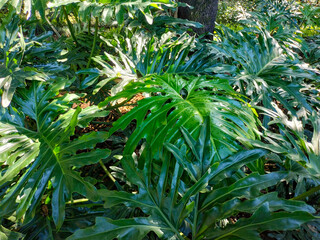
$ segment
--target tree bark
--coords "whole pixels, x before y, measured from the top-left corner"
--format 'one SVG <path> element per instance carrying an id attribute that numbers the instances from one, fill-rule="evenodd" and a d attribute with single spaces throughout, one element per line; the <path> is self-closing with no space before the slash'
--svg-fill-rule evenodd
<path id="1" fill-rule="evenodd" d="M 204 28 L 200 29 L 194 29 L 196 33 L 201 34 L 209 32 L 209 33 L 213 33 L 215 25 L 215 22 L 218 10 L 218 0 L 180 0 L 179 2 L 187 3 L 193 7 L 195 8 L 191 9 L 187 8 L 189 7 L 180 7 L 178 11 L 178 17 L 184 19 L 186 19 L 199 22 L 204 25 Z"/>

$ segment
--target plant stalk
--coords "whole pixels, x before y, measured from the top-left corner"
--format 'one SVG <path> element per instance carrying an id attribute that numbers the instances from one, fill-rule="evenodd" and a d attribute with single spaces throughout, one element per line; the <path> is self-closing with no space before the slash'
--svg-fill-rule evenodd
<path id="1" fill-rule="evenodd" d="M 73 204 L 82 203 L 90 201 L 89 199 L 75 199 L 77 200 L 72 200 L 65 203 L 67 204 Z"/>
<path id="2" fill-rule="evenodd" d="M 181 240 L 189 239 L 186 237 L 184 237 L 183 233 L 178 231 L 171 223 L 163 213 L 159 207 L 157 206 L 158 211 L 162 217 L 166 222 L 170 228 L 174 231 L 177 237 Z"/>
<path id="3" fill-rule="evenodd" d="M 303 200 L 310 196 L 316 192 L 320 191 L 320 185 L 317 186 L 312 188 L 306 192 L 299 195 L 296 197 L 290 199 L 292 200 Z"/>
<path id="4" fill-rule="evenodd" d="M 91 32 L 91 14 L 88 20 L 88 34 L 92 33 Z"/>
<path id="5" fill-rule="evenodd" d="M 98 33 L 98 28 L 99 20 L 97 16 L 95 19 L 95 31 L 93 43 L 90 55 L 89 60 L 87 64 L 86 68 L 89 68 L 92 60 L 92 58 L 94 54 L 96 44 Z"/>
<path id="6" fill-rule="evenodd" d="M 9 55 L 7 50 L 6 52 L 5 50 L 4 55 L 4 64 L 7 69 L 8 65 L 7 56 Z"/>
<path id="7" fill-rule="evenodd" d="M 21 57 L 19 63 L 19 67 L 21 65 L 25 52 L 25 47 L 22 47 L 22 44 L 21 47 L 22 52 Z M 19 27 L 20 33 L 20 41 L 23 41 L 24 43 L 23 34 L 22 27 L 21 26 Z"/>
<path id="8" fill-rule="evenodd" d="M 193 223 L 192 228 L 192 237 L 193 239 L 196 238 L 197 232 L 197 228 L 198 216 L 198 212 L 199 196 L 199 192 L 196 196 L 195 202 L 194 215 Z"/>
<path id="9" fill-rule="evenodd" d="M 102 161 L 101 159 L 99 162 L 99 163 L 104 171 L 105 171 L 106 174 L 115 184 L 116 180 L 111 174 L 105 166 L 103 162 Z"/>
<path id="10" fill-rule="evenodd" d="M 62 36 L 60 34 L 50 21 L 46 15 L 45 18 L 46 21 L 57 36 L 58 37 L 60 38 Z"/>
<path id="11" fill-rule="evenodd" d="M 76 37 L 74 33 L 74 29 L 71 22 L 70 21 L 68 17 L 68 16 L 65 6 L 62 7 L 62 8 L 67 22 L 69 30 L 71 34 L 73 40 L 76 44 L 77 46 L 78 44 L 78 42 Z"/>
<path id="12" fill-rule="evenodd" d="M 117 181 L 108 170 L 102 161 L 103 160 L 99 160 L 99 163 L 106 174 L 113 182 L 117 188 L 118 190 L 123 191 L 122 187 L 121 186 Z"/>

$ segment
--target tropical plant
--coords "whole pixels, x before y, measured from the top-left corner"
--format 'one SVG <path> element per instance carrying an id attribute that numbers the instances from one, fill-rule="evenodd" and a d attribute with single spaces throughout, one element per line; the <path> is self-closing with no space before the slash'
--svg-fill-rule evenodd
<path id="1" fill-rule="evenodd" d="M 308 49 L 305 55 L 304 61 L 308 63 L 313 66 L 319 70 L 320 68 L 320 38 L 319 36 L 315 36 L 308 40 Z"/>
<path id="2" fill-rule="evenodd" d="M 22 234 L 21 234 L 11 231 L 0 225 L 0 235 L 1 239 L 18 239 L 22 237 Z"/>
<path id="3" fill-rule="evenodd" d="M 200 49 L 195 39 L 187 34 L 180 36 L 172 32 L 167 33 L 158 38 L 154 36 L 149 36 L 143 32 L 134 34 L 130 33 L 124 40 L 122 36 L 115 36 L 111 39 L 102 39 L 117 52 L 113 55 L 106 52 L 104 56 L 97 56 L 92 59 L 101 65 L 102 69 L 86 69 L 78 71 L 79 74 L 89 74 L 82 83 L 83 88 L 93 85 L 97 82 L 93 92 L 96 93 L 104 86 L 112 80 L 117 80 L 118 84 L 112 88 L 112 94 L 119 92 L 124 86 L 130 82 L 149 75 L 154 74 L 162 75 L 171 73 L 184 74 L 198 74 L 205 73 L 210 64 L 210 60 L 207 56 L 205 48 Z"/>
<path id="4" fill-rule="evenodd" d="M 182 35 L 187 32 L 192 28 L 196 29 L 203 28 L 203 25 L 198 22 L 191 21 L 186 19 L 182 19 L 170 16 L 170 12 L 163 11 L 154 15 L 154 19 L 152 24 L 149 24 L 143 14 L 136 15 L 136 19 L 129 22 L 128 29 L 136 29 L 140 31 L 144 29 L 146 32 L 154 34 L 156 36 L 161 36 L 169 31 L 171 31 Z M 183 6 L 188 7 L 179 2 L 178 6 L 182 5 Z"/>
<path id="5" fill-rule="evenodd" d="M 301 15 L 300 16 L 300 26 L 303 27 L 309 27 L 314 28 L 320 24 L 320 7 L 316 7 L 310 4 L 303 4 L 300 8 Z"/>
<path id="6" fill-rule="evenodd" d="M 39 1 L 23 0 L 16 1 L 8 0 L 2 0 L 0 3 L 0 9 L 4 7 L 6 4 L 10 4 L 15 9 L 18 14 L 26 14 L 28 18 L 34 15 L 37 10 L 43 19 L 45 19 L 45 11 L 49 8 L 55 8 L 72 4 L 77 4 L 80 8 L 80 14 L 86 19 L 88 13 L 96 17 L 101 14 L 105 20 L 110 20 L 114 15 L 121 25 L 122 21 L 123 23 L 125 13 L 129 13 L 131 17 L 135 10 L 140 10 L 146 17 L 150 21 L 152 21 L 152 16 L 150 8 L 152 7 L 161 8 L 161 5 L 167 5 L 171 7 L 175 6 L 173 1 L 169 0 L 146 0 L 126 1 L 122 0 L 100 1 L 96 2 L 90 1 L 68 0 L 60 1 L 55 1 L 50 2 L 47 0 L 37 0 Z"/>
<path id="7" fill-rule="evenodd" d="M 0 157 L 1 171 L 0 186 L 7 189 L 5 196 L 1 200 L 0 218 L 6 217 L 14 214 L 17 219 L 23 219 L 27 222 L 32 219 L 37 207 L 45 200 L 52 204 L 52 218 L 59 229 L 64 221 L 65 203 L 73 198 L 72 193 L 76 192 L 93 200 L 97 199 L 95 187 L 80 176 L 79 167 L 94 163 L 108 156 L 109 149 L 92 149 L 100 142 L 104 142 L 109 133 L 104 132 L 94 132 L 86 134 L 72 140 L 76 126 L 85 127 L 92 118 L 100 116 L 104 116 L 106 112 L 101 111 L 95 106 L 89 107 L 83 110 L 79 108 L 71 109 L 72 104 L 81 96 L 76 94 L 59 94 L 59 91 L 70 85 L 71 81 L 64 79 L 58 79 L 49 85 L 40 82 L 33 82 L 29 89 L 19 89 L 18 96 L 13 99 L 17 105 L 4 111 L 1 116 L 0 131 L 1 152 Z M 80 154 L 80 150 L 88 150 Z"/>
<path id="8" fill-rule="evenodd" d="M 100 107 L 107 106 L 109 103 L 122 98 L 129 100 L 138 93 L 147 93 L 152 96 L 139 101 L 136 107 L 113 124 L 110 134 L 120 129 L 124 129 L 134 120 L 136 120 L 136 129 L 127 141 L 124 154 L 129 154 L 133 152 L 137 146 L 141 138 L 145 138 L 151 145 L 152 149 L 161 147 L 165 141 L 171 142 L 175 142 L 179 136 L 179 129 L 182 125 L 187 129 L 192 132 L 201 124 L 206 117 L 210 117 L 211 133 L 217 154 L 215 157 L 222 159 L 233 152 L 239 150 L 240 146 L 236 140 L 239 135 L 250 139 L 255 139 L 256 121 L 252 111 L 245 104 L 241 104 L 240 97 L 229 85 L 227 80 L 210 77 L 184 77 L 177 75 L 167 74 L 165 75 L 152 75 L 138 82 L 133 82 L 126 86 L 124 90 L 113 97 L 108 98 L 99 104 Z"/>
<path id="9" fill-rule="evenodd" d="M 0 88 L 3 88 L 2 99 L 2 106 L 7 107 L 10 103 L 13 96 L 17 88 L 23 88 L 27 86 L 26 80 L 46 81 L 54 77 L 65 75 L 66 71 L 70 67 L 58 61 L 60 57 L 65 57 L 62 53 L 62 44 L 58 41 L 54 43 L 49 43 L 46 41 L 52 37 L 52 32 L 36 35 L 34 31 L 31 31 L 28 36 L 24 36 L 24 31 L 21 26 L 23 23 L 16 14 L 12 14 L 10 20 L 6 19 L 0 29 L 0 56 L 1 60 L 0 71 Z"/>
<path id="10" fill-rule="evenodd" d="M 152 8 L 155 9 L 161 10 L 163 6 L 170 7 L 172 8 L 176 6 L 174 1 L 168 0 L 134 0 L 128 1 L 122 0 L 100 1 L 95 2 L 93 1 L 84 1 L 74 0 L 70 1 L 54 1 L 49 3 L 47 7 L 59 7 L 67 5 L 74 3 L 78 4 L 79 8 L 79 16 L 83 21 L 87 21 L 88 17 L 98 17 L 105 22 L 109 22 L 114 16 L 118 23 L 122 24 L 127 16 L 133 19 L 136 11 L 141 12 L 145 17 L 148 23 L 151 24 L 153 23 L 153 19 Z"/>
<path id="11" fill-rule="evenodd" d="M 137 186 L 137 193 L 131 193 L 106 190 L 99 190 L 99 195 L 105 202 L 105 207 L 110 208 L 120 203 L 133 208 L 140 208 L 148 217 L 114 220 L 101 217 L 97 218 L 95 226 L 85 229 L 76 231 L 69 239 L 137 239 L 143 239 L 148 233 L 153 232 L 160 238 L 169 239 L 247 239 L 248 234 L 253 239 L 260 239 L 259 233 L 267 230 L 292 229 L 313 218 L 314 209 L 303 202 L 279 199 L 275 193 L 262 194 L 261 190 L 274 185 L 285 177 L 286 173 L 278 172 L 262 175 L 253 173 L 241 178 L 233 177 L 233 174 L 246 164 L 264 156 L 268 151 L 258 149 L 243 151 L 220 161 L 214 161 L 216 153 L 212 140 L 209 120 L 207 118 L 205 123 L 201 125 L 196 140 L 191 135 L 185 128 L 181 128 L 184 141 L 178 145 L 168 143 L 165 145 L 174 158 L 164 151 L 159 162 L 150 156 L 150 150 L 147 146 L 138 161 L 144 163 L 137 165 L 135 160 L 130 155 L 126 155 L 121 161 L 129 180 Z M 234 224 L 228 223 L 233 218 L 229 218 L 240 212 L 250 213 L 251 218 L 240 220 Z"/>
<path id="12" fill-rule="evenodd" d="M 260 12 L 267 13 L 272 15 L 276 14 L 277 15 L 281 15 L 283 19 L 287 21 L 288 24 L 292 27 L 296 27 L 298 26 L 296 17 L 296 13 L 299 7 L 299 5 L 293 0 L 267 0 L 265 1 L 260 1 L 258 8 L 259 8 Z"/>
<path id="13" fill-rule="evenodd" d="M 311 112 L 312 110 L 305 95 L 301 92 L 303 79 L 317 79 L 315 73 L 307 66 L 302 64 L 297 60 L 293 60 L 284 54 L 284 52 L 277 41 L 270 35 L 268 31 L 262 31 L 254 35 L 244 31 L 237 33 L 229 29 L 223 28 L 221 40 L 217 45 L 213 44 L 211 48 L 230 59 L 229 63 L 234 63 L 238 64 L 239 68 L 233 68 L 233 72 L 229 72 L 232 67 L 224 65 L 212 68 L 213 71 L 222 73 L 227 72 L 233 76 L 230 79 L 231 84 L 236 86 L 243 95 L 251 96 L 251 100 L 250 104 L 255 105 L 262 103 L 266 108 L 271 109 L 273 108 L 271 104 L 274 100 L 278 101 L 293 114 L 296 112 L 295 107 L 303 107 Z"/>
<path id="14" fill-rule="evenodd" d="M 267 144 L 262 142 L 252 141 L 254 146 L 264 148 L 276 153 L 279 158 L 281 164 L 287 168 L 287 170 L 291 172 L 291 177 L 295 179 L 297 183 L 295 194 L 296 197 L 304 199 L 316 191 L 312 191 L 308 194 L 304 195 L 307 189 L 304 179 L 311 179 L 316 181 L 316 185 L 320 178 L 320 161 L 319 163 L 320 155 L 320 117 L 315 110 L 310 114 L 299 116 L 299 118 L 295 116 L 291 116 L 291 119 L 286 115 L 273 103 L 276 112 L 268 109 L 264 109 L 264 112 L 273 120 L 269 122 L 269 125 L 275 124 L 279 129 L 281 134 L 273 133 L 269 131 L 265 131 L 263 136 L 264 140 Z M 299 197 L 300 193 L 303 195 Z M 315 188 L 318 189 L 319 185 Z"/>
<path id="15" fill-rule="evenodd" d="M 245 14 L 241 17 L 239 22 L 246 26 L 246 27 L 250 26 L 251 27 L 249 31 L 259 34 L 262 30 L 262 32 L 266 30 L 278 43 L 288 55 L 294 58 L 299 58 L 295 51 L 298 49 L 303 51 L 307 48 L 307 44 L 305 40 L 299 35 L 300 31 L 299 31 L 298 27 L 293 27 L 287 23 L 286 19 L 280 11 L 280 13 L 276 12 L 277 13 L 267 12 L 251 12 Z"/>
<path id="16" fill-rule="evenodd" d="M 229 1 L 223 1 L 219 2 L 219 6 L 217 18 L 216 22 L 219 24 L 224 24 L 222 25 L 228 26 L 232 28 L 235 23 L 245 14 L 252 11 L 255 8 L 258 1 L 256 0 L 245 1 L 239 0 L 231 0 Z"/>
<path id="17" fill-rule="evenodd" d="M 280 232 L 272 232 L 267 234 L 267 236 L 272 238 L 279 239 L 287 240 L 296 239 L 304 239 L 309 240 L 316 239 L 320 237 L 319 232 L 320 228 L 319 221 L 314 221 L 303 225 L 302 226 L 299 230 L 295 230 Z"/>
<path id="18" fill-rule="evenodd" d="M 310 17 L 318 9 L 293 0 L 259 1 L 220 1 L 232 14 L 226 18 L 239 19 L 238 13 L 242 12 L 242 22 L 228 22 L 234 31 L 224 26 L 218 26 L 214 35 L 197 37 L 195 31 L 202 24 L 177 18 L 178 6 L 192 8 L 187 4 L 172 0 L 52 0 L 0 0 L 0 149 L 0 239 L 144 239 L 265 239 L 269 238 L 307 240 L 318 237 L 320 186 L 319 146 L 320 116 L 318 40 L 316 21 Z M 253 7 L 255 2 L 260 2 L 258 7 Z M 248 7 L 255 12 L 247 13 Z"/>
<path id="19" fill-rule="evenodd" d="M 2 106 L 7 107 L 10 103 L 16 89 L 16 88 L 26 86 L 25 80 L 37 80 L 44 81 L 47 79 L 46 75 L 40 74 L 37 72 L 35 68 L 25 66 L 21 66 L 24 56 L 25 51 L 29 48 L 33 46 L 33 42 L 26 43 L 23 35 L 22 28 L 18 26 L 19 22 L 19 18 L 15 17 L 9 24 L 4 26 L 0 28 L 0 56 L 3 61 L 0 67 L 0 89 L 3 89 L 2 98 Z"/>

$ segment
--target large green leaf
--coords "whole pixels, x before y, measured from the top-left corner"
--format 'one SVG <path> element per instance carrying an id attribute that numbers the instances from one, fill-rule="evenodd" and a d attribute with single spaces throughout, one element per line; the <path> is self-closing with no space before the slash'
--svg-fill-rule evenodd
<path id="1" fill-rule="evenodd" d="M 104 0 L 94 1 L 64 0 L 55 0 L 51 1 L 47 0 L 0 0 L 0 9 L 2 9 L 6 4 L 10 4 L 16 11 L 17 14 L 25 14 L 28 20 L 31 16 L 35 16 L 35 12 L 39 12 L 42 18 L 45 19 L 46 17 L 46 13 L 45 11 L 49 8 L 56 8 L 72 4 L 77 4 L 79 7 L 79 15 L 85 22 L 88 17 L 91 13 L 93 17 L 101 17 L 102 21 L 109 22 L 114 16 L 119 23 L 122 24 L 127 16 L 133 18 L 136 12 L 137 11 L 141 12 L 145 17 L 148 23 L 152 24 L 153 20 L 152 8 L 160 9 L 164 6 L 173 8 L 176 7 L 176 3 L 171 0 Z"/>
<path id="2" fill-rule="evenodd" d="M 43 74 L 37 73 L 34 68 L 30 67 L 24 67 L 20 65 L 22 61 L 26 50 L 34 44 L 31 42 L 27 43 L 24 38 L 22 29 L 19 26 L 19 18 L 16 16 L 14 16 L 9 23 L 4 25 L 0 27 L 0 57 L 4 59 L 4 63 L 0 65 L 0 89 L 3 89 L 1 105 L 6 108 L 10 103 L 15 92 L 17 87 L 23 87 L 26 85 L 25 80 L 38 80 L 43 81 L 47 80 L 47 76 Z"/>
<path id="3" fill-rule="evenodd" d="M 229 216 L 239 212 L 253 213 L 260 207 L 267 202 L 269 203 L 269 207 L 270 211 L 277 211 L 282 210 L 286 211 L 291 212 L 302 210 L 308 212 L 312 214 L 315 213 L 315 209 L 304 202 L 300 201 L 296 201 L 283 199 L 278 198 L 276 191 L 271 193 L 265 194 L 258 197 L 253 197 L 252 199 L 244 201 L 240 197 L 233 198 L 229 200 L 222 203 L 217 204 L 213 207 L 207 209 L 201 213 L 203 217 L 203 224 L 199 231 L 201 233 L 206 230 L 210 231 L 211 226 L 213 226 L 212 220 L 219 220 L 225 219 Z"/>
<path id="4" fill-rule="evenodd" d="M 24 68 L 22 69 L 18 67 L 19 66 L 13 64 L 7 68 L 1 64 L 0 69 L 0 76 L 1 74 L 0 83 L 0 88 L 3 88 L 2 101 L 1 103 L 3 107 L 8 107 L 11 102 L 12 99 L 15 92 L 18 87 L 25 87 L 26 85 L 25 80 L 39 80 L 43 81 L 47 79 L 42 76 L 40 78 L 37 73 L 31 68 Z"/>
<path id="5" fill-rule="evenodd" d="M 7 229 L 1 225 L 0 226 L 0 239 L 3 240 L 15 240 L 20 239 L 24 236 L 23 235 L 17 232 L 13 232 Z"/>
<path id="6" fill-rule="evenodd" d="M 180 134 L 179 127 L 184 126 L 188 131 L 195 132 L 206 117 L 210 117 L 211 131 L 211 137 L 214 139 L 216 151 L 220 154 L 214 158 L 222 158 L 239 148 L 239 144 L 234 140 L 239 136 L 255 139 L 255 119 L 252 112 L 249 107 L 236 100 L 239 95 L 231 89 L 227 81 L 222 79 L 209 77 L 191 77 L 185 78 L 175 75 L 155 76 L 144 78 L 143 82 L 133 83 L 127 86 L 125 90 L 114 97 L 108 98 L 98 106 L 106 106 L 109 102 L 122 98 L 127 98 L 128 100 L 136 94 L 143 92 L 147 93 L 151 93 L 151 97 L 141 100 L 135 108 L 115 122 L 111 130 L 111 134 L 120 129 L 124 129 L 135 119 L 137 122 L 136 129 L 128 140 L 125 150 L 125 154 L 132 153 L 138 144 L 141 138 L 145 138 L 151 145 L 153 149 L 158 148 L 162 145 L 165 140 L 170 141 L 174 141 Z"/>
<path id="7" fill-rule="evenodd" d="M 134 18 L 136 12 L 141 12 L 144 16 L 147 22 L 151 24 L 153 23 L 153 19 L 152 8 L 160 9 L 164 6 L 173 8 L 176 7 L 176 3 L 171 0 L 107 0 L 89 1 L 69 0 L 55 0 L 48 3 L 48 8 L 55 8 L 68 5 L 73 3 L 78 4 L 79 8 L 79 16 L 82 21 L 86 21 L 90 15 L 93 17 L 98 17 L 104 22 L 109 23 L 111 19 L 115 17 L 115 18 L 119 24 L 123 24 L 124 20 L 128 18 Z"/>
<path id="8" fill-rule="evenodd" d="M 310 114 L 305 115 L 298 118 L 290 114 L 286 115 L 284 113 L 280 108 L 273 104 L 273 106 L 276 111 L 262 108 L 266 115 L 270 117 L 272 121 L 268 124 L 275 124 L 280 128 L 280 133 L 274 133 L 266 129 L 263 134 L 264 142 L 258 141 L 251 141 L 252 145 L 256 147 L 267 149 L 274 153 L 279 157 L 280 161 L 284 166 L 291 173 L 291 177 L 298 181 L 298 186 L 296 189 L 296 194 L 302 194 L 304 187 L 302 189 L 300 184 L 305 185 L 301 179 L 306 178 L 312 178 L 316 180 L 320 178 L 320 130 L 320 115 L 315 110 Z"/>
<path id="9" fill-rule="evenodd" d="M 144 212 L 150 216 L 150 220 L 153 224 L 150 228 L 145 228 L 145 231 L 154 231 L 153 225 L 157 226 L 159 230 L 167 234 L 174 235 L 174 239 L 181 239 L 179 231 L 180 226 L 185 218 L 190 214 L 194 207 L 194 202 L 189 202 L 194 195 L 198 193 L 206 187 L 209 179 L 218 179 L 229 170 L 238 168 L 247 162 L 251 162 L 264 155 L 264 151 L 255 150 L 252 152 L 241 153 L 228 161 L 224 162 L 217 168 L 217 164 L 213 164 L 193 186 L 183 191 L 179 188 L 183 188 L 183 183 L 179 179 L 182 175 L 183 167 L 176 163 L 171 177 L 169 171 L 170 166 L 169 159 L 164 161 L 161 167 L 161 172 L 157 183 L 153 184 L 152 175 L 147 173 L 153 170 L 149 169 L 152 165 L 151 161 L 146 162 L 145 168 L 141 171 L 135 166 L 134 161 L 127 158 L 122 161 L 128 178 L 134 183 L 139 186 L 138 194 L 105 190 L 98 190 L 102 199 L 105 200 L 105 207 L 111 208 L 114 206 L 122 203 L 129 207 L 140 208 Z M 108 234 L 108 229 L 101 228 L 101 224 L 99 221 L 96 226 L 90 230 L 84 230 L 77 233 L 70 239 L 77 239 L 81 234 L 88 233 L 87 237 L 92 236 L 103 236 L 103 233 Z M 130 232 L 133 231 L 131 224 L 127 223 L 123 220 L 124 227 L 117 226 L 112 228 L 115 233 L 120 234 L 123 228 Z M 178 196 L 181 194 L 183 197 L 178 202 Z M 143 235 L 137 235 L 138 239 L 142 239 Z M 253 153 L 258 154 L 252 158 Z M 165 189 L 170 189 L 167 194 Z M 131 239 L 125 237 L 122 239 Z M 165 178 L 170 177 L 170 180 Z"/>
<path id="10" fill-rule="evenodd" d="M 93 227 L 76 231 L 72 236 L 67 239 L 70 240 L 90 239 L 95 240 L 109 240 L 117 238 L 118 239 L 142 239 L 151 231 L 157 234 L 158 237 L 166 237 L 166 239 L 170 238 L 167 232 L 162 232 L 170 229 L 162 228 L 159 223 L 147 218 L 137 218 L 129 219 L 113 220 L 101 217 L 96 218 L 96 223 Z"/>
<path id="11" fill-rule="evenodd" d="M 315 219 L 310 213 L 300 211 L 292 212 L 293 213 L 282 212 L 270 213 L 269 204 L 265 203 L 249 218 L 244 218 L 237 221 L 234 225 L 230 225 L 223 229 L 217 230 L 213 230 L 207 235 L 207 239 L 230 239 L 257 240 L 261 239 L 258 233 L 268 230 L 289 230 L 298 228 L 302 224 Z"/>
<path id="12" fill-rule="evenodd" d="M 209 208 L 212 204 L 222 203 L 229 199 L 236 197 L 249 198 L 260 195 L 260 190 L 265 189 L 271 186 L 275 185 L 283 179 L 288 174 L 279 172 L 275 172 L 268 174 L 264 175 L 260 175 L 256 173 L 251 174 L 246 177 L 239 180 L 235 183 L 229 186 L 224 187 L 214 190 L 207 194 L 206 193 L 205 199 L 202 204 L 202 209 Z"/>
<path id="13" fill-rule="evenodd" d="M 0 9 L 1 9 L 6 5 L 4 4 L 9 4 L 16 10 L 17 14 L 25 14 L 29 19 L 33 14 L 34 16 L 37 10 L 43 18 L 44 20 L 45 16 L 46 5 L 48 1 L 46 0 L 0 0 Z"/>
<path id="14" fill-rule="evenodd" d="M 256 173 L 247 176 L 238 180 L 232 180 L 234 174 L 243 166 L 264 156 L 267 152 L 261 149 L 257 149 L 240 152 L 220 162 L 214 162 L 213 142 L 210 138 L 210 123 L 208 118 L 202 125 L 196 140 L 183 128 L 184 141 L 178 145 L 166 144 L 167 149 L 176 157 L 171 159 L 169 152 L 164 152 L 159 161 L 152 158 L 148 144 L 141 153 L 143 165 L 139 166 L 131 156 L 125 156 L 121 161 L 128 180 L 138 187 L 136 192 L 132 193 L 121 191 L 99 190 L 99 195 L 105 202 L 105 207 L 110 208 L 123 204 L 131 208 L 139 208 L 150 217 L 116 220 L 112 220 L 105 218 L 97 218 L 95 226 L 75 232 L 69 239 L 97 238 L 110 239 L 116 238 L 121 239 L 144 239 L 145 235 L 152 231 L 164 239 L 182 239 L 189 235 L 194 239 L 236 239 L 236 236 L 247 237 L 246 230 L 250 233 L 250 239 L 260 239 L 258 234 L 266 230 L 280 229 L 282 223 L 289 223 L 284 229 L 293 229 L 315 218 L 309 213 L 315 213 L 314 209 L 303 202 L 279 199 L 276 193 L 262 194 L 261 190 L 266 189 L 280 181 L 286 174 L 281 172 L 268 174 L 262 176 Z M 221 221 L 240 212 L 254 213 L 250 219 L 240 219 L 236 224 L 220 228 Z M 234 184 L 228 184 L 229 180 Z"/>
<path id="15" fill-rule="evenodd" d="M 278 101 L 292 113 L 296 114 L 295 106 L 304 107 L 309 111 L 313 111 L 307 100 L 307 98 L 302 92 L 303 85 L 301 80 L 306 79 L 318 79 L 314 71 L 306 65 L 287 56 L 277 41 L 272 37 L 268 31 L 262 30 L 256 34 L 250 33 L 247 29 L 239 33 L 236 33 L 229 29 L 223 28 L 223 33 L 221 36 L 221 43 L 211 46 L 216 50 L 231 60 L 237 62 L 240 66 L 239 71 L 233 72 L 235 80 L 231 80 L 240 90 L 245 96 L 250 96 L 253 104 L 262 104 L 267 108 L 272 108 L 271 103 L 274 99 Z M 226 72 L 223 66 L 218 72 Z M 213 71 L 218 71 L 218 68 L 213 68 Z"/>
<path id="16" fill-rule="evenodd" d="M 2 167 L 0 181 L 0 186 L 6 183 L 14 183 L 0 203 L 0 216 L 3 217 L 15 211 L 18 218 L 25 217 L 28 221 L 32 217 L 44 194 L 47 195 L 48 183 L 52 188 L 52 195 L 51 199 L 53 219 L 58 228 L 62 224 L 64 217 L 65 202 L 72 198 L 72 193 L 76 192 L 95 200 L 97 196 L 95 187 L 83 179 L 75 169 L 82 166 L 94 163 L 110 155 L 108 149 L 93 149 L 98 142 L 104 142 L 109 134 L 105 132 L 94 132 L 86 134 L 71 141 L 70 136 L 72 136 L 77 125 L 85 127 L 92 118 L 106 115 L 95 106 L 81 110 L 80 108 L 72 109 L 72 102 L 81 96 L 74 94 L 66 94 L 57 97 L 59 90 L 63 89 L 68 82 L 64 79 L 60 79 L 48 86 L 43 83 L 33 83 L 29 89 L 21 89 L 14 100 L 21 115 L 14 115 L 4 118 L 0 123 L 1 161 Z M 86 149 L 88 151 L 77 154 L 77 151 Z M 21 175 L 16 183 L 17 175 Z"/>
<path id="17" fill-rule="evenodd" d="M 26 80 L 46 81 L 51 77 L 56 78 L 59 72 L 63 72 L 65 77 L 65 70 L 69 68 L 68 66 L 59 64 L 57 61 L 62 50 L 60 42 L 52 43 L 48 43 L 47 40 L 52 36 L 52 32 L 49 32 L 35 36 L 31 31 L 27 37 L 21 26 L 21 20 L 14 14 L 7 24 L 5 20 L 0 28 L 0 58 L 4 59 L 3 64 L 0 65 L 0 89 L 3 89 L 2 96 L 2 107 L 8 107 L 17 88 L 22 88 L 27 86 Z"/>
<path id="18" fill-rule="evenodd" d="M 110 39 L 101 38 L 110 46 L 117 51 L 114 55 L 104 52 L 105 56 L 98 56 L 93 59 L 102 66 L 102 70 L 94 69 L 87 69 L 78 71 L 78 73 L 90 75 L 82 82 L 82 87 L 87 87 L 95 83 L 100 77 L 102 78 L 97 84 L 95 88 L 94 93 L 98 92 L 104 85 L 113 80 L 121 80 L 118 84 L 112 88 L 111 92 L 114 94 L 122 90 L 125 85 L 132 81 L 151 74 L 156 74 L 161 75 L 169 73 L 190 74 L 196 74 L 205 73 L 207 68 L 212 64 L 207 56 L 206 50 L 202 45 L 198 46 L 194 37 L 190 37 L 187 33 L 180 36 L 171 32 L 166 33 L 160 36 L 162 37 L 150 36 L 146 33 L 128 33 L 124 40 L 122 36 L 114 36 Z"/>

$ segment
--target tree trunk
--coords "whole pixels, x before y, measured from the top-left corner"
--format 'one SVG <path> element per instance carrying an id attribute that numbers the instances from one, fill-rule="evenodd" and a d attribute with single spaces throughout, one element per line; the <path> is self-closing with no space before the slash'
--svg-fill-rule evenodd
<path id="1" fill-rule="evenodd" d="M 191 9 L 187 8 L 189 7 L 180 7 L 178 11 L 178 17 L 181 18 L 199 22 L 204 25 L 204 28 L 200 29 L 194 29 L 196 33 L 201 34 L 209 32 L 209 33 L 213 33 L 215 25 L 215 22 L 218 10 L 218 0 L 180 0 L 179 2 L 187 3 L 193 7 L 195 8 Z"/>

